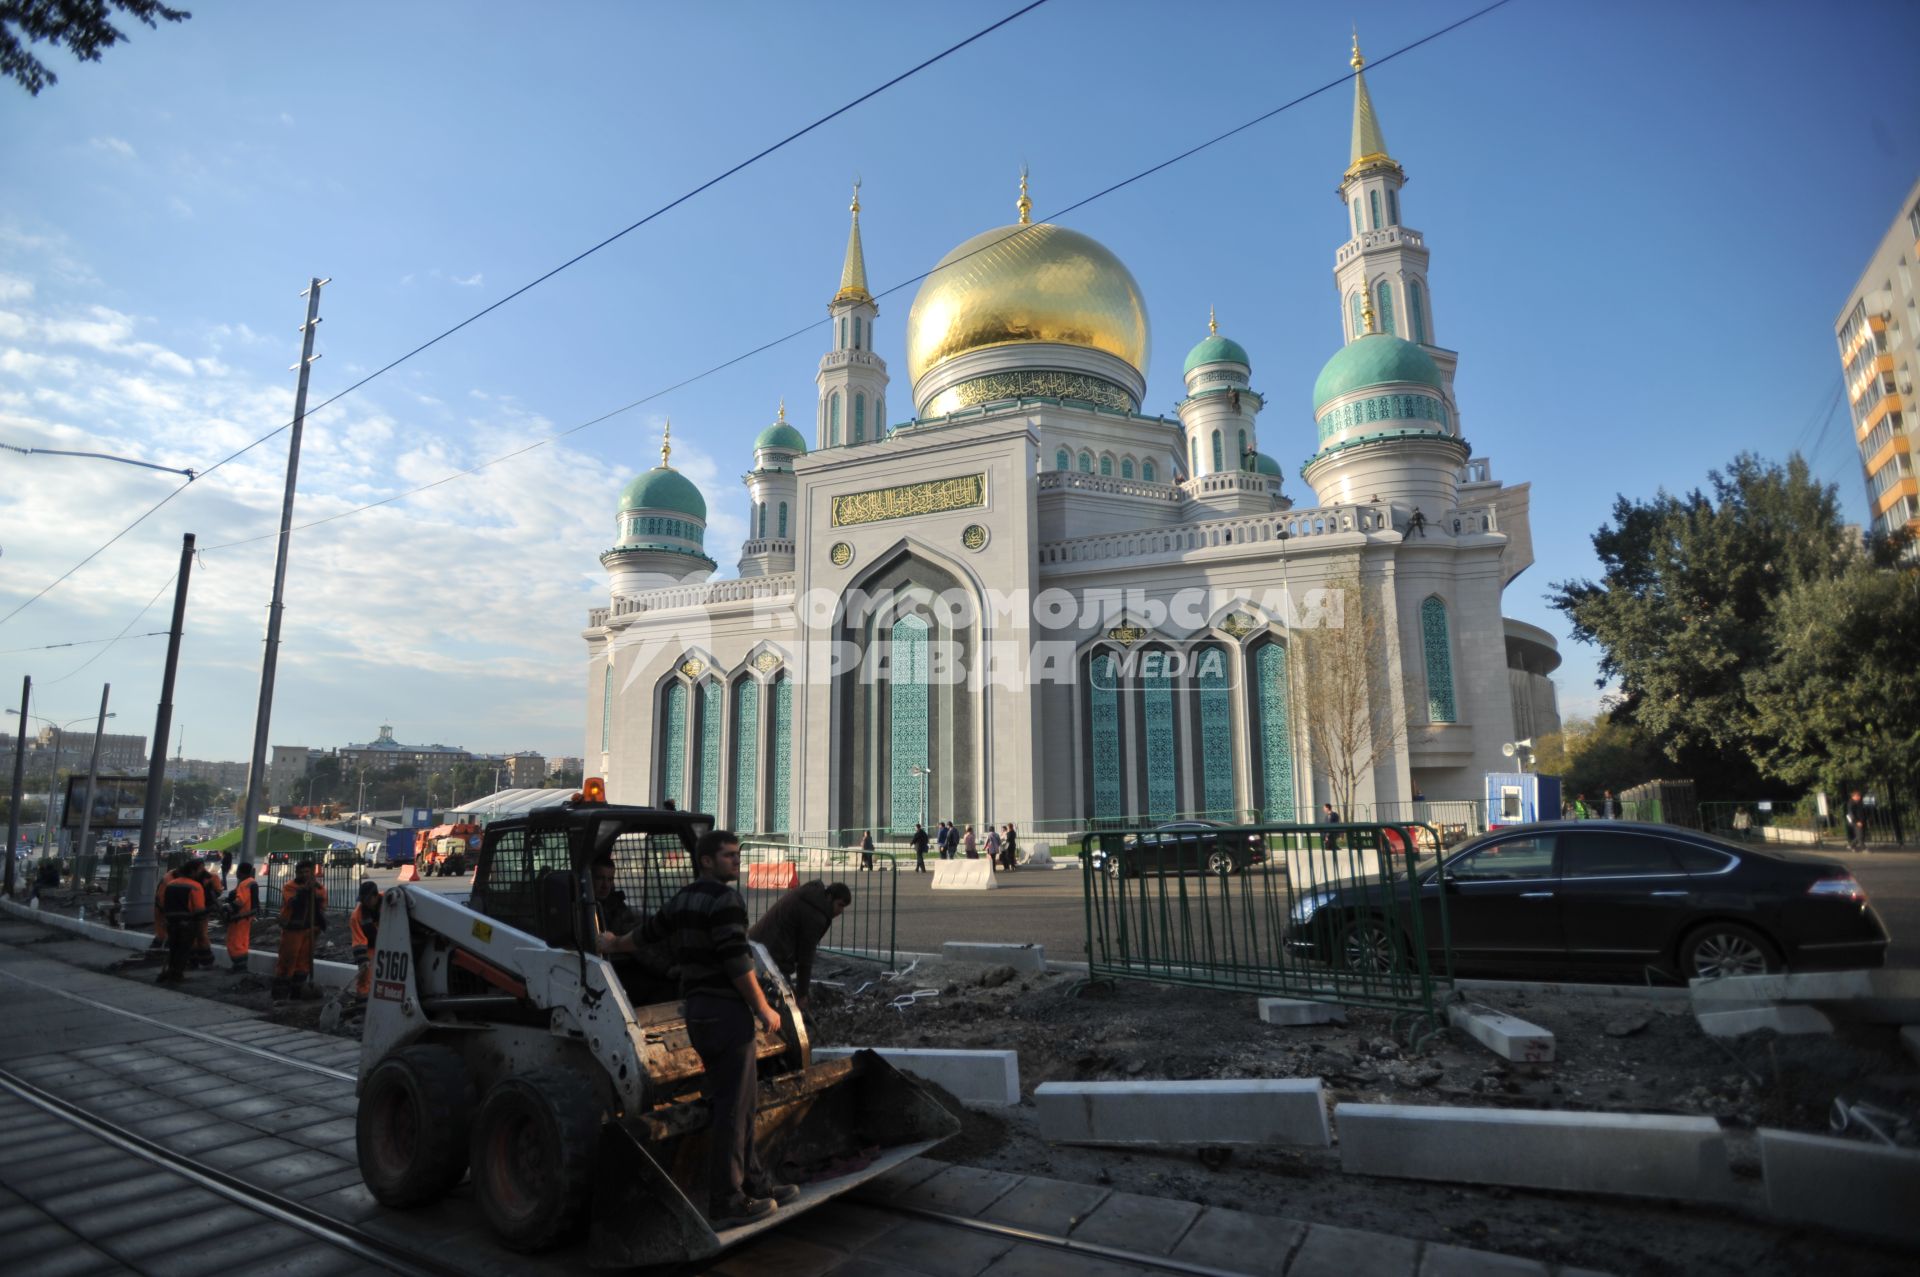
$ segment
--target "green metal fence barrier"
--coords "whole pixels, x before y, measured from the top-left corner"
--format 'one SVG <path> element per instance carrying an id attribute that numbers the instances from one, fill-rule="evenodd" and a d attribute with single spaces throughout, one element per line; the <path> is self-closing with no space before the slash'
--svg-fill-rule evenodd
<path id="1" fill-rule="evenodd" d="M 1436 983 L 1452 976 L 1445 892 L 1418 882 L 1435 863 L 1441 835 L 1433 826 L 1368 824 L 1263 824 L 1187 833 L 1157 833 L 1148 829 L 1088 833 L 1080 841 L 1091 976 L 1126 978 L 1407 1011 L 1434 1022 Z"/>
<path id="2" fill-rule="evenodd" d="M 1851 842 L 1867 848 L 1909 846 L 1920 839 L 1920 814 L 1908 804 L 1879 800 L 1867 807 L 1865 826 L 1851 841 L 1845 818 L 1846 801 L 1829 795 L 1827 815 L 1821 814 L 1817 797 L 1809 796 L 1795 802 L 1763 800 L 1701 802 L 1699 806 L 1700 824 L 1704 831 L 1735 840 L 1776 845 L 1786 850 L 1813 847 L 1843 848 Z"/>

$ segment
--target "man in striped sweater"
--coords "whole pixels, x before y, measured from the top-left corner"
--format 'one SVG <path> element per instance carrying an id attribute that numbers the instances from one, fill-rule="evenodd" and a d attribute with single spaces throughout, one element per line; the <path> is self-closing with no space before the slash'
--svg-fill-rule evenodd
<path id="1" fill-rule="evenodd" d="M 720 829 L 702 835 L 695 849 L 696 879 L 678 892 L 656 915 L 622 937 L 604 931 L 599 939 L 602 956 L 636 953 L 642 945 L 667 941 L 680 976 L 689 1040 L 702 1061 L 711 1108 L 709 1145 L 710 1225 L 717 1231 L 757 1220 L 798 1195 L 797 1186 L 775 1182 L 760 1164 L 752 1137 L 757 1095 L 756 1017 L 775 1035 L 783 1024 L 758 982 L 748 944 L 746 906 L 733 884 L 741 874 L 738 836 Z"/>

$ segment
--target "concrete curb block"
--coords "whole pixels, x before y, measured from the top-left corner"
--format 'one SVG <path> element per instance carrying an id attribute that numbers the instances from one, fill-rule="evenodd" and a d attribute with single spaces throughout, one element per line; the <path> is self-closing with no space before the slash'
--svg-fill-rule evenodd
<path id="1" fill-rule="evenodd" d="M 1576 996 L 1606 998 L 1683 1001 L 1690 997 L 1690 990 L 1681 986 L 1657 986 L 1622 984 L 1596 984 L 1510 981 L 1474 978 L 1463 978 L 1452 981 L 1452 987 L 1462 992 L 1508 993 L 1541 996 Z"/>
<path id="2" fill-rule="evenodd" d="M 1920 1152 L 1839 1138 L 1762 1128 L 1758 1132 L 1769 1214 L 1778 1222 L 1804 1224 L 1912 1244 L 1920 1243 L 1920 1217 L 1913 1208 L 1920 1199 Z"/>
<path id="3" fill-rule="evenodd" d="M 1017 1052 L 1010 1050 L 921 1049 L 882 1047 L 821 1047 L 811 1052 L 815 1060 L 844 1058 L 861 1049 L 872 1049 L 895 1068 L 939 1085 L 968 1105 L 1003 1107 L 1018 1105 L 1020 1096 Z"/>
<path id="4" fill-rule="evenodd" d="M 1263 1023 L 1281 1026 L 1302 1026 L 1330 1023 L 1347 1023 L 1347 1011 L 1344 1006 L 1316 1001 L 1278 997 L 1260 997 L 1257 1002 L 1257 1015 Z"/>
<path id="5" fill-rule="evenodd" d="M 1282 1079 L 1042 1083 L 1034 1092 L 1042 1138 L 1057 1143 L 1134 1146 L 1255 1145 L 1304 1145 L 1327 1148 L 1331 1141 L 1320 1078 Z"/>
<path id="6" fill-rule="evenodd" d="M 1018 972 L 1036 974 L 1044 972 L 1047 967 L 1044 945 L 982 942 L 947 941 L 943 945 L 942 960 L 1009 966 Z"/>
<path id="7" fill-rule="evenodd" d="M 1551 1032 L 1518 1018 L 1482 1005 L 1470 1003 L 1452 1003 L 1447 1008 L 1448 1021 L 1454 1027 L 1466 1033 L 1499 1056 L 1510 1061 L 1543 1063 L 1555 1060 L 1555 1040 Z"/>
<path id="8" fill-rule="evenodd" d="M 1466 1182 L 1650 1198 L 1723 1203 L 1739 1197 L 1729 1166 L 1727 1142 L 1717 1122 L 1706 1117 L 1341 1103 L 1335 1109 L 1344 1172 L 1447 1182 Z"/>
<path id="9" fill-rule="evenodd" d="M 1783 1035 L 1832 1034 L 1833 1024 L 1830 1018 L 1814 1007 L 1794 1004 L 1785 1004 L 1746 1008 L 1696 1012 L 1696 1020 L 1703 1031 L 1712 1037 L 1732 1037 L 1767 1029 Z"/>
<path id="10" fill-rule="evenodd" d="M 1812 1003 L 1856 1021 L 1892 1024 L 1920 1023 L 1920 970 L 1888 968 L 1730 977 L 1694 981 L 1688 986 L 1696 1011 L 1714 1011 L 1779 1003 Z"/>
<path id="11" fill-rule="evenodd" d="M 129 931 L 87 921 L 46 910 L 37 910 L 10 900 L 0 900 L 0 910 L 20 920 L 44 924 L 89 940 L 135 951 L 144 951 L 150 947 L 153 937 L 151 930 Z"/>

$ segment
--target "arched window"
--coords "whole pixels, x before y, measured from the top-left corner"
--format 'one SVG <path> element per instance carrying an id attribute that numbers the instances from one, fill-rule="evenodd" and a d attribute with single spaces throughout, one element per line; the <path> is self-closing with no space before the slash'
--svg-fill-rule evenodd
<path id="1" fill-rule="evenodd" d="M 760 687 L 750 674 L 735 685 L 732 741 L 733 759 L 733 803 L 732 826 L 737 833 L 757 830 L 756 810 L 758 791 L 760 704 Z"/>
<path id="2" fill-rule="evenodd" d="M 604 673 L 603 686 L 601 749 L 603 753 L 610 752 L 610 732 L 613 697 L 613 666 L 610 652 L 608 665 Z"/>
<path id="3" fill-rule="evenodd" d="M 1362 298 L 1361 293 L 1357 291 L 1350 295 L 1351 328 L 1352 334 L 1356 338 L 1365 335 L 1366 331 L 1364 324 Z"/>
<path id="4" fill-rule="evenodd" d="M 1217 818 L 1234 819 L 1230 814 L 1235 807 L 1234 746 L 1230 689 L 1233 681 L 1228 648 L 1221 643 L 1203 643 L 1190 650 L 1190 670 L 1200 770 L 1200 801 L 1203 808 Z"/>
<path id="5" fill-rule="evenodd" d="M 1194 477 L 1198 476 L 1200 472 L 1200 447 L 1198 438 L 1193 436 L 1190 440 L 1190 475 Z"/>
<path id="6" fill-rule="evenodd" d="M 1143 719 L 1147 812 L 1157 820 L 1168 819 L 1179 807 L 1179 755 L 1176 743 L 1173 664 L 1167 651 L 1143 652 L 1136 681 L 1139 688 Z M 1157 654 L 1160 660 L 1148 659 Z"/>
<path id="7" fill-rule="evenodd" d="M 1396 192 L 1389 188 L 1386 193 L 1387 198 L 1388 220 L 1390 225 L 1399 225 L 1399 213 Z"/>
<path id="8" fill-rule="evenodd" d="M 788 504 L 783 500 L 778 507 L 778 537 L 785 540 L 788 536 Z"/>
<path id="9" fill-rule="evenodd" d="M 1156 467 L 1153 461 L 1148 460 L 1143 463 L 1142 473 L 1142 477 L 1145 482 L 1157 482 L 1157 472 Z"/>
<path id="10" fill-rule="evenodd" d="M 1354 235 L 1358 236 L 1363 229 L 1359 203 L 1357 199 L 1349 201 L 1350 212 Z"/>
<path id="11" fill-rule="evenodd" d="M 1099 467 L 1100 473 L 1103 477 L 1112 477 L 1113 473 L 1113 458 L 1109 455 L 1103 454 L 1100 459 Z"/>
<path id="12" fill-rule="evenodd" d="M 696 724 L 698 733 L 692 803 L 695 811 L 719 816 L 723 688 L 717 680 L 706 679 L 696 688 L 697 698 Z"/>
<path id="13" fill-rule="evenodd" d="M 1290 719 L 1290 691 L 1287 647 L 1276 641 L 1267 641 L 1252 656 L 1253 678 L 1249 693 L 1254 742 L 1258 758 L 1260 819 L 1264 821 L 1292 821 L 1295 817 L 1293 749 Z"/>
<path id="14" fill-rule="evenodd" d="M 766 536 L 766 502 L 758 502 L 757 537 L 764 540 Z"/>
<path id="15" fill-rule="evenodd" d="M 1092 794 L 1092 816 L 1111 818 L 1123 815 L 1123 773 L 1117 661 L 1111 651 L 1099 650 L 1088 657 L 1088 742 L 1090 746 Z"/>
<path id="16" fill-rule="evenodd" d="M 929 755 L 929 624 L 922 617 L 911 615 L 900 618 L 892 627 L 888 685 L 889 701 L 891 786 L 891 826 L 897 830 L 909 830 L 928 815 L 922 795 Z"/>
<path id="17" fill-rule="evenodd" d="M 1212 432 L 1211 440 L 1212 446 L 1212 472 L 1219 472 L 1225 469 L 1223 454 L 1223 442 L 1221 432 L 1217 429 Z"/>
<path id="18" fill-rule="evenodd" d="M 1378 190 L 1369 190 L 1370 229 L 1378 230 L 1381 225 L 1381 210 Z"/>
<path id="19" fill-rule="evenodd" d="M 1421 604 L 1421 625 L 1427 683 L 1429 718 L 1431 722 L 1450 723 L 1457 721 L 1451 666 L 1449 628 L 1445 605 L 1438 597 L 1429 597 Z"/>
<path id="20" fill-rule="evenodd" d="M 1123 458 L 1121 465 L 1121 479 L 1132 480 L 1135 476 L 1135 465 L 1132 457 Z"/>
<path id="21" fill-rule="evenodd" d="M 1093 460 L 1091 454 L 1087 452 L 1081 452 L 1078 458 L 1078 468 L 1081 473 L 1091 474 L 1093 471 Z"/>
<path id="22" fill-rule="evenodd" d="M 684 802 L 684 771 L 686 758 L 687 686 L 675 677 L 664 690 L 658 745 L 659 799 Z"/>
<path id="23" fill-rule="evenodd" d="M 857 444 L 865 441 L 866 425 L 866 398 L 862 391 L 856 394 L 854 403 L 853 442 Z"/>
<path id="24" fill-rule="evenodd" d="M 847 342 L 847 318 L 843 316 L 839 319 L 838 332 L 838 347 L 842 349 L 846 348 Z"/>
<path id="25" fill-rule="evenodd" d="M 884 397 L 876 397 L 874 416 L 874 436 L 876 440 L 886 437 L 888 430 Z"/>
<path id="26" fill-rule="evenodd" d="M 853 319 L 853 329 L 852 348 L 857 350 L 862 348 L 862 318 L 856 315 Z"/>
<path id="27" fill-rule="evenodd" d="M 1377 316 L 1380 332 L 1390 335 L 1396 334 L 1392 289 L 1389 283 L 1384 280 L 1377 287 Z"/>
<path id="28" fill-rule="evenodd" d="M 792 684 L 788 676 L 783 672 L 775 681 L 771 689 L 770 758 L 769 831 L 786 833 L 789 829 L 791 806 L 790 798 L 792 753 Z"/>
<path id="29" fill-rule="evenodd" d="M 831 394 L 829 402 L 829 446 L 838 446 L 841 441 L 841 405 L 838 391 Z"/>
<path id="30" fill-rule="evenodd" d="M 1252 469 L 1252 460 L 1248 450 L 1246 432 L 1241 428 L 1238 432 L 1238 444 L 1237 461 L 1241 469 Z"/>
<path id="31" fill-rule="evenodd" d="M 1407 282 L 1409 323 L 1412 340 L 1420 344 L 1428 344 L 1429 334 L 1425 311 L 1424 291 L 1421 282 L 1416 279 Z"/>
<path id="32" fill-rule="evenodd" d="M 1068 449 L 1061 448 L 1056 451 L 1056 469 L 1060 471 L 1068 471 L 1071 467 L 1071 461 Z"/>

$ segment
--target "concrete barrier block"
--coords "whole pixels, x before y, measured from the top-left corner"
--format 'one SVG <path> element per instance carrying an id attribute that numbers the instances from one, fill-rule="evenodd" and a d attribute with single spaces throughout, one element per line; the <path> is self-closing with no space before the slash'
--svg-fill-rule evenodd
<path id="1" fill-rule="evenodd" d="M 996 889 L 999 884 L 991 862 L 983 858 L 974 860 L 958 859 L 934 861 L 931 887 L 935 890 L 965 890 Z"/>
<path id="2" fill-rule="evenodd" d="M 1788 973 L 1691 981 L 1690 991 L 1696 1010 L 1719 1010 L 1721 1003 L 1756 1005 L 1778 1002 L 1816 1004 L 1855 1020 L 1894 1024 L 1920 1023 L 1920 969 L 1878 968 L 1843 971 Z"/>
<path id="3" fill-rule="evenodd" d="M 1000 943 L 947 941 L 942 946 L 942 956 L 944 960 L 1008 966 L 1021 973 L 1042 973 L 1047 968 L 1044 945 Z"/>
<path id="4" fill-rule="evenodd" d="M 128 931 L 58 913 L 50 909 L 37 909 L 11 900 L 0 900 L 6 914 L 20 919 L 40 923 L 82 938 L 128 950 L 142 951 L 150 947 L 153 937 L 150 929 Z"/>
<path id="5" fill-rule="evenodd" d="M 873 1047 L 874 1051 L 895 1068 L 935 1083 L 968 1105 L 1013 1106 L 1021 1102 L 1017 1052 L 1009 1050 L 920 1049 Z M 842 1058 L 864 1048 L 854 1047 L 816 1048 L 812 1053 L 815 1060 Z"/>
<path id="6" fill-rule="evenodd" d="M 1099 1145 L 1330 1145 L 1330 1137 L 1320 1078 L 1044 1083 L 1034 1091 L 1042 1137 L 1052 1142 Z"/>
<path id="7" fill-rule="evenodd" d="M 1737 1197 L 1724 1135 L 1715 1120 L 1703 1117 L 1343 1103 L 1335 1107 L 1343 1169 L 1349 1173 L 1721 1203 Z"/>
<path id="8" fill-rule="evenodd" d="M 1382 872 L 1379 853 L 1371 849 L 1333 848 L 1287 849 L 1283 854 L 1290 887 L 1295 892 L 1322 882 L 1346 883 L 1379 878 Z"/>
<path id="9" fill-rule="evenodd" d="M 1920 1152 L 1840 1138 L 1761 1128 L 1758 1133 L 1768 1209 L 1774 1220 L 1834 1229 L 1912 1244 L 1920 1242 L 1920 1215 L 1913 1208 L 1920 1199 Z"/>
<path id="10" fill-rule="evenodd" d="M 313 966 L 313 985 L 323 989 L 347 988 L 354 983 L 358 969 L 354 964 L 315 959 Z M 279 957 L 276 951 L 253 949 L 248 954 L 247 973 L 271 980 Z M 215 955 L 217 967 L 224 967 L 229 963 L 224 951 L 216 948 Z"/>
<path id="11" fill-rule="evenodd" d="M 1329 1023 L 1345 1023 L 1347 1019 L 1346 1007 L 1334 1004 L 1307 1000 L 1272 997 L 1263 997 L 1258 1000 L 1258 1016 L 1265 1023 L 1284 1026 L 1300 1026 Z"/>
<path id="12" fill-rule="evenodd" d="M 1551 1032 L 1518 1018 L 1479 1004 L 1453 1003 L 1448 1006 L 1448 1022 L 1506 1060 L 1518 1062 L 1552 1062 L 1555 1058 L 1555 1040 Z"/>
<path id="13" fill-rule="evenodd" d="M 1746 1008 L 1696 1012 L 1696 1018 L 1702 1030 L 1710 1036 L 1731 1037 L 1766 1029 L 1770 1029 L 1782 1035 L 1812 1034 L 1832 1034 L 1833 1024 L 1829 1017 L 1812 1006 L 1786 1004 Z"/>

